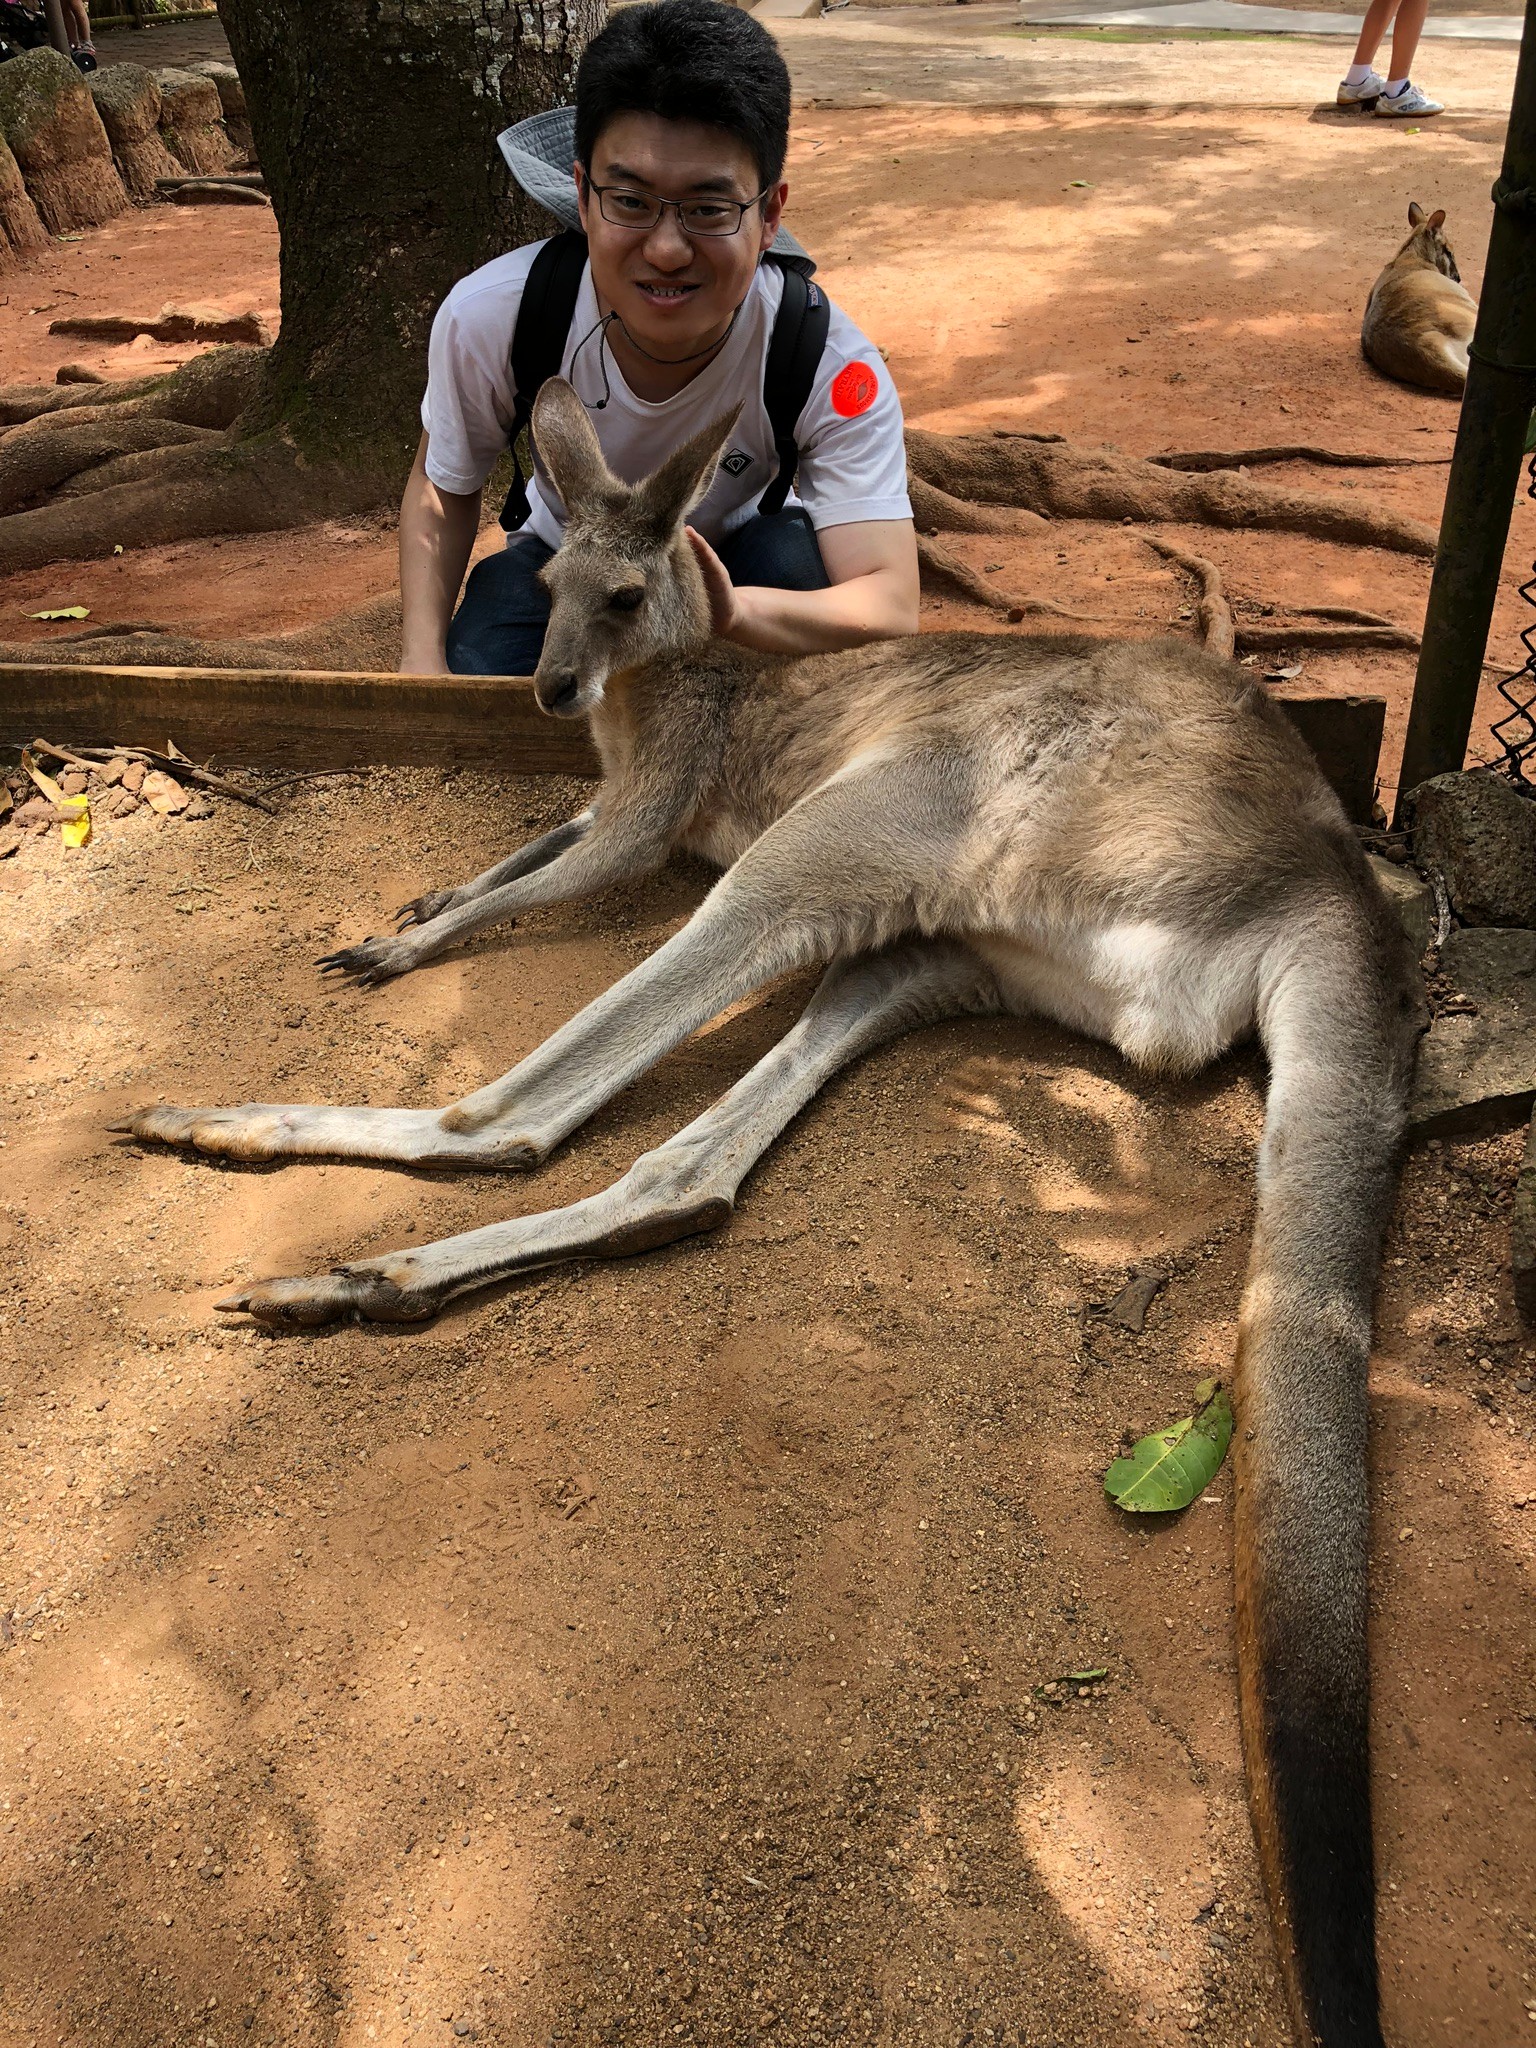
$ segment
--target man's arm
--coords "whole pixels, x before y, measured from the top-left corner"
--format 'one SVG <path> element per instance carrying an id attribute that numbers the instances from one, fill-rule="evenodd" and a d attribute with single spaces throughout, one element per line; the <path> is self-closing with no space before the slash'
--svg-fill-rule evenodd
<path id="1" fill-rule="evenodd" d="M 446 640 L 448 628 L 478 532 L 483 492 L 451 493 L 432 483 L 425 470 L 429 436 L 423 433 L 402 501 L 399 531 L 400 576 L 402 600 L 401 673 L 436 674 L 447 673 Z"/>
<path id="2" fill-rule="evenodd" d="M 814 591 L 792 591 L 759 586 L 735 586 L 713 549 L 693 528 L 687 529 L 704 573 L 715 634 L 759 651 L 794 655 L 833 651 L 918 631 L 919 591 L 915 529 L 911 520 L 879 520 L 827 527 L 816 535 L 831 587 Z"/>

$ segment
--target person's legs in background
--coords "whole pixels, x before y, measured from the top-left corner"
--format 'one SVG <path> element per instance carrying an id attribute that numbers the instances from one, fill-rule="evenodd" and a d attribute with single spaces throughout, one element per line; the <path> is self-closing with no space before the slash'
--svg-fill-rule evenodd
<path id="1" fill-rule="evenodd" d="M 1444 111 L 1442 104 L 1429 98 L 1411 82 L 1410 71 L 1427 15 L 1428 0 L 1401 0 L 1394 22 L 1390 71 L 1385 92 L 1380 96 L 1375 110 L 1378 115 L 1399 116 L 1407 115 L 1422 116 Z"/>
<path id="2" fill-rule="evenodd" d="M 554 552 L 532 534 L 514 534 L 504 549 L 485 557 L 471 570 L 462 599 L 446 635 L 449 673 L 471 675 L 532 675 L 537 666 L 550 613 L 549 595 L 537 580 L 537 572 Z"/>
<path id="3" fill-rule="evenodd" d="M 1335 95 L 1339 104 L 1371 106 L 1378 115 L 1430 115 L 1444 108 L 1411 85 L 1410 70 L 1427 15 L 1428 0 L 1373 0 L 1362 23 L 1353 63 Z M 1390 79 L 1384 79 L 1374 70 L 1374 59 L 1390 25 L 1393 31 Z"/>

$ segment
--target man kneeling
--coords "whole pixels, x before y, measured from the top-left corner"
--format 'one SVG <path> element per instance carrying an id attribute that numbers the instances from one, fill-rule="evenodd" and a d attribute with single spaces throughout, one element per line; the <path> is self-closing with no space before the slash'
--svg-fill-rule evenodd
<path id="1" fill-rule="evenodd" d="M 884 362 L 851 321 L 789 271 L 812 268 L 782 227 L 790 81 L 774 39 L 750 16 L 717 0 L 655 0 L 625 9 L 588 45 L 576 81 L 574 199 L 586 243 L 533 244 L 491 261 L 452 288 L 433 324 L 421 443 L 401 508 L 402 668 L 407 673 L 532 674 L 542 646 L 549 601 L 536 575 L 561 542 L 566 512 L 535 447 L 533 478 L 507 501 L 508 545 L 476 565 L 456 614 L 453 607 L 478 533 L 483 486 L 532 406 L 533 390 L 519 390 L 512 362 L 537 355 L 523 321 L 557 319 L 564 332 L 545 337 L 548 369 L 568 378 L 588 408 L 607 464 L 624 481 L 639 481 L 699 429 L 740 401 L 743 410 L 692 527 L 718 634 L 758 651 L 811 654 L 916 631 L 919 582 L 898 398 Z M 808 304 L 805 331 L 783 332 Z"/>

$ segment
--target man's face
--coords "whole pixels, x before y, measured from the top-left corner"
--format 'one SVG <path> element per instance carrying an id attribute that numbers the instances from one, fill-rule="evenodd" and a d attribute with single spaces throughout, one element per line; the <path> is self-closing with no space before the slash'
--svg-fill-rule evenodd
<path id="1" fill-rule="evenodd" d="M 744 144 L 725 131 L 691 121 L 670 121 L 651 114 L 629 113 L 614 118 L 603 128 L 593 150 L 589 181 L 577 165 L 577 183 L 594 282 L 603 307 L 618 313 L 630 335 L 655 356 L 674 362 L 705 345 L 723 329 L 746 296 L 759 261 L 776 234 L 788 187 L 782 182 L 743 215 L 738 231 L 728 236 L 687 236 L 674 209 L 664 209 L 658 224 L 647 230 L 618 225 L 605 218 L 592 185 L 673 200 L 752 201 L 761 188 L 754 160 Z"/>

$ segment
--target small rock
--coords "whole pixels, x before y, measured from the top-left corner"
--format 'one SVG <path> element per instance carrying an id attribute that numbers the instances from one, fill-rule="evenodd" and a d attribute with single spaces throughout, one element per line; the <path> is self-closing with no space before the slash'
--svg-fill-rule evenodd
<path id="1" fill-rule="evenodd" d="M 179 815 L 186 809 L 190 800 L 188 792 L 170 776 L 161 770 L 152 770 L 144 778 L 140 793 L 152 810 L 161 815 Z"/>
<path id="2" fill-rule="evenodd" d="M 84 771 L 72 768 L 59 778 L 59 787 L 65 796 L 78 796 L 86 793 L 89 779 Z"/>
<path id="3" fill-rule="evenodd" d="M 123 787 L 111 788 L 98 800 L 96 808 L 103 817 L 110 819 L 126 816 L 140 808 L 140 799 Z"/>
<path id="4" fill-rule="evenodd" d="M 1451 903 L 1458 916 L 1469 925 L 1528 929 L 1536 926 L 1536 801 L 1521 795 L 1512 783 L 1485 769 L 1438 776 L 1415 788 L 1407 797 L 1416 860 L 1422 868 L 1436 867 L 1444 876 Z"/>
<path id="5" fill-rule="evenodd" d="M 1377 882 L 1397 913 L 1417 955 L 1422 956 L 1431 942 L 1435 925 L 1435 908 L 1432 889 L 1415 870 L 1375 855 L 1369 855 L 1368 863 Z"/>
<path id="6" fill-rule="evenodd" d="M 86 365 L 78 363 L 69 363 L 60 366 L 55 373 L 55 383 L 59 385 L 102 384 L 108 381 L 104 375 Z"/>
<path id="7" fill-rule="evenodd" d="M 121 786 L 131 794 L 138 795 L 146 778 L 147 771 L 144 762 L 134 761 L 126 764 L 121 777 Z"/>
<path id="8" fill-rule="evenodd" d="M 0 861 L 9 858 L 16 852 L 26 835 L 24 830 L 10 821 L 0 826 Z"/>
<path id="9" fill-rule="evenodd" d="M 110 787 L 122 783 L 129 766 L 126 758 L 115 756 L 96 770 L 97 779 L 105 786 Z"/>
<path id="10" fill-rule="evenodd" d="M 40 824 L 46 825 L 55 821 L 58 816 L 53 803 L 47 798 L 37 794 L 17 806 L 13 815 L 15 824 L 29 828 Z"/>
<path id="11" fill-rule="evenodd" d="M 471 2022 L 466 2019 L 461 2018 L 455 2020 L 452 2024 L 452 2031 L 455 2037 L 463 2039 L 474 2039 L 476 2031 Z"/>
<path id="12" fill-rule="evenodd" d="M 1528 1114 L 1536 1097 L 1536 932 L 1507 929 L 1465 929 L 1453 931 L 1441 952 L 1441 973 L 1474 1004 L 1476 1013 L 1437 1016 L 1421 1044 L 1409 1111 L 1409 1125 L 1418 1135 L 1472 1132 L 1503 1126 Z"/>
<path id="13" fill-rule="evenodd" d="M 205 820 L 214 816 L 214 806 L 202 792 L 193 792 L 189 796 L 182 815 L 186 820 Z"/>
<path id="14" fill-rule="evenodd" d="M 1522 1395 L 1530 1395 L 1536 1388 L 1536 1381 L 1527 1376 L 1521 1376 L 1514 1381 L 1514 1387 L 1516 1392 Z"/>

